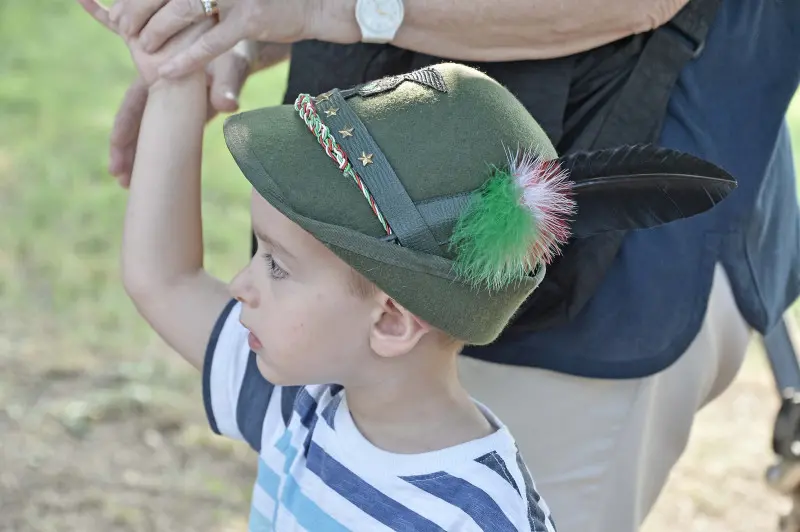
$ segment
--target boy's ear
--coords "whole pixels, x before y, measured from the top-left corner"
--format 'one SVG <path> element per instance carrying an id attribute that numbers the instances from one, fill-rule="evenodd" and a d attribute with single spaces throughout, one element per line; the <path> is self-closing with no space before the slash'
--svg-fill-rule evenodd
<path id="1" fill-rule="evenodd" d="M 370 334 L 370 344 L 373 351 L 381 357 L 391 357 L 400 356 L 409 352 L 417 345 L 423 336 L 431 330 L 430 326 L 380 290 L 376 295 L 377 306 L 372 315 L 373 319 Z"/>

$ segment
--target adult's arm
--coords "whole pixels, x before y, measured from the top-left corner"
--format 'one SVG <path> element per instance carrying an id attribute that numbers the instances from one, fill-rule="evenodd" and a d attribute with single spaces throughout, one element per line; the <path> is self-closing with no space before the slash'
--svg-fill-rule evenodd
<path id="1" fill-rule="evenodd" d="M 480 61 L 533 60 L 565 56 L 595 48 L 631 35 L 651 30 L 668 22 L 689 0 L 405 0 L 405 17 L 393 43 L 398 47 L 457 60 Z M 360 41 L 360 33 L 354 17 L 355 0 L 326 0 L 310 30 L 314 38 L 325 41 L 346 43 Z"/>
<path id="2" fill-rule="evenodd" d="M 400 47 L 457 60 L 486 61 L 541 59 L 562 56 L 590 49 L 627 36 L 652 29 L 669 20 L 688 0 L 405 0 L 406 17 L 393 43 Z M 336 43 L 356 43 L 362 38 L 355 17 L 355 0 L 220 0 L 222 21 L 160 71 L 161 76 L 177 77 L 199 68 L 243 39 L 283 43 L 312 39 Z M 139 33 L 145 50 L 154 52 L 173 35 L 192 22 L 205 16 L 200 0 L 118 0 L 110 14 L 121 26 L 123 32 Z"/>

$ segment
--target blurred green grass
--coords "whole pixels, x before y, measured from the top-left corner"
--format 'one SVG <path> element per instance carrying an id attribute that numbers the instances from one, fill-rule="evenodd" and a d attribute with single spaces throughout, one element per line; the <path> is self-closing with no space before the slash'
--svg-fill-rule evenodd
<path id="1" fill-rule="evenodd" d="M 27 323 L 27 331 L 40 331 L 75 347 L 95 349 L 124 348 L 146 340 L 149 334 L 119 285 L 118 253 L 126 194 L 106 172 L 108 135 L 119 102 L 135 73 L 123 43 L 88 16 L 74 1 L 38 0 L 3 0 L 0 4 L 0 146 L 0 310 Z M 205 239 L 209 268 L 224 279 L 232 276 L 248 255 L 248 188 L 222 142 L 220 118 L 215 119 L 207 130 L 204 160 L 204 195 Z M 285 64 L 252 77 L 242 97 L 243 108 L 279 103 L 284 89 L 287 69 Z"/>
<path id="2" fill-rule="evenodd" d="M 0 4 L 0 150 L 0 311 L 25 323 L 28 333 L 47 335 L 48 340 L 82 349 L 117 351 L 134 349 L 154 339 L 125 296 L 119 282 L 118 254 L 126 192 L 106 173 L 107 141 L 114 114 L 134 72 L 124 45 L 82 11 L 73 0 L 3 0 Z M 221 139 L 221 119 L 216 119 L 207 130 L 204 163 L 204 214 L 208 269 L 227 280 L 245 259 L 249 250 L 247 189 Z M 243 109 L 278 103 L 284 90 L 287 71 L 285 64 L 251 78 L 242 97 Z M 800 101 L 796 99 L 789 113 L 795 132 L 794 147 L 800 154 Z"/>

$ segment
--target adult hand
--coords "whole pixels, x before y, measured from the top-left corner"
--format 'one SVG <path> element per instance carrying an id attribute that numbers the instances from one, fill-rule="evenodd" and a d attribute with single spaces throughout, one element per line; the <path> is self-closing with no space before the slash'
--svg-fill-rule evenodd
<path id="1" fill-rule="evenodd" d="M 97 0 L 76 0 L 80 5 L 97 21 L 111 32 L 120 36 L 128 47 L 131 56 L 139 74 L 145 84 L 149 85 L 155 82 L 159 77 L 158 72 L 162 66 L 176 55 L 187 49 L 201 36 L 214 26 L 213 20 L 202 20 L 184 27 L 163 47 L 154 53 L 147 52 L 143 47 L 138 36 L 131 36 L 121 33 L 117 25 L 110 17 L 109 11 Z"/>
<path id="2" fill-rule="evenodd" d="M 109 173 L 117 178 L 120 185 L 126 189 L 129 185 L 134 163 L 140 126 L 147 100 L 149 86 L 141 77 L 137 77 L 125 93 L 115 119 L 110 137 Z M 209 86 L 209 102 L 207 120 L 211 120 L 220 112 L 235 112 L 238 108 L 238 96 L 250 70 L 248 61 L 232 49 L 214 60 L 206 69 Z"/>
<path id="3" fill-rule="evenodd" d="M 116 117 L 111 136 L 111 148 L 109 170 L 125 188 L 129 185 L 140 124 L 144 111 L 150 85 L 157 80 L 159 67 L 179 50 L 184 49 L 196 38 L 213 25 L 213 21 L 208 20 L 182 29 L 169 44 L 153 54 L 144 51 L 137 36 L 122 35 L 117 26 L 110 18 L 109 11 L 96 0 L 77 0 L 80 5 L 96 20 L 110 31 L 121 36 L 127 45 L 139 75 L 126 93 L 121 108 Z M 221 66 L 228 77 L 244 78 L 244 73 L 236 77 L 236 68 L 227 62 L 216 62 Z M 234 107 L 225 96 L 231 91 L 222 89 L 220 95 L 215 95 L 215 100 L 224 107 Z M 218 85 L 220 89 L 226 81 L 224 76 L 217 76 L 220 80 Z M 240 70 L 247 71 L 247 61 L 244 61 L 245 67 Z M 239 88 L 243 81 L 238 81 Z"/>
<path id="4" fill-rule="evenodd" d="M 322 5 L 322 0 L 219 0 L 220 22 L 212 27 L 187 49 L 178 54 L 160 68 L 158 74 L 165 77 L 179 77 L 200 67 L 229 50 L 238 42 L 246 39 L 276 43 L 293 43 L 310 37 L 309 31 Z M 110 11 L 110 20 L 120 27 L 120 31 L 127 35 L 138 35 L 144 50 L 153 53 L 158 50 L 174 36 L 193 23 L 208 16 L 204 10 L 202 0 L 116 0 Z"/>
<path id="5" fill-rule="evenodd" d="M 109 173 L 116 177 L 120 185 L 125 188 L 129 186 L 134 162 L 139 131 L 146 104 L 148 92 L 148 84 L 140 77 L 134 81 L 126 92 L 115 119 L 110 138 Z M 238 108 L 238 97 L 250 70 L 248 58 L 239 50 L 234 49 L 227 52 L 212 62 L 206 69 L 209 86 L 209 102 L 207 120 L 211 120 L 219 112 L 235 112 Z"/>
<path id="6" fill-rule="evenodd" d="M 238 99 L 243 86 L 249 75 L 259 70 L 268 68 L 286 59 L 291 51 L 289 46 L 248 41 L 243 41 L 211 62 L 206 69 L 209 88 L 209 100 L 207 120 L 211 120 L 219 113 L 236 112 L 239 107 Z M 120 185 L 126 188 L 129 186 L 134 161 L 139 130 L 147 99 L 148 87 L 140 77 L 132 83 L 125 95 L 116 116 L 110 139 L 110 147 L 109 172 L 116 177 Z"/>

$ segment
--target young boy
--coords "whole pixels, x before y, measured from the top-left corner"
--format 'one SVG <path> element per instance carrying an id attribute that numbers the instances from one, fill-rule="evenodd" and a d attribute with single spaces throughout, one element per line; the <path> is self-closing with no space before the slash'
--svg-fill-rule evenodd
<path id="1" fill-rule="evenodd" d="M 663 211 L 648 221 L 601 195 L 570 193 L 570 185 L 543 130 L 506 89 L 477 71 L 457 64 L 439 66 L 317 96 L 299 95 L 296 104 L 241 113 L 225 121 L 227 146 L 252 187 L 252 222 L 258 242 L 258 252 L 228 286 L 203 271 L 200 201 L 201 142 L 206 112 L 206 87 L 203 72 L 172 82 L 153 82 L 140 132 L 125 223 L 122 264 L 124 285 L 143 317 L 183 357 L 202 372 L 204 404 L 213 431 L 246 442 L 260 454 L 249 522 L 251 530 L 555 531 L 555 525 L 507 429 L 486 407 L 473 401 L 459 383 L 456 361 L 462 345 L 491 343 L 544 276 L 544 266 L 569 236 L 568 219 L 575 214 L 575 201 L 590 214 L 575 217 L 572 234 L 651 225 L 706 209 L 733 187 L 723 175 L 716 190 L 686 194 L 670 202 L 677 213 Z M 204 29 L 199 25 L 177 38 L 158 58 L 140 54 L 135 40 L 128 43 L 143 77 L 151 80 L 160 60 L 182 48 Z M 591 159 L 572 163 L 574 173 L 593 166 Z"/>

